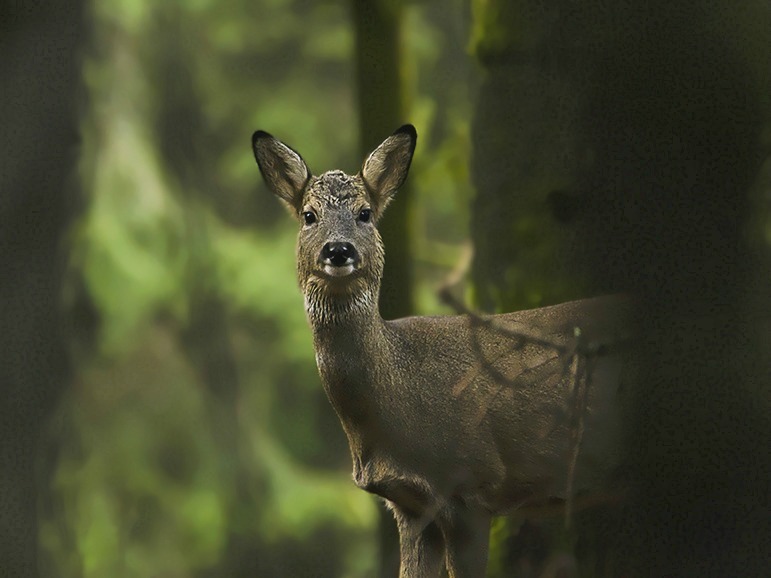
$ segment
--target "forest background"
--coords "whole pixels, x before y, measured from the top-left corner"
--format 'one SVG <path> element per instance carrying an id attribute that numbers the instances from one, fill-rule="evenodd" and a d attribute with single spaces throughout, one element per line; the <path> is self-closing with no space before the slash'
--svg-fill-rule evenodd
<path id="1" fill-rule="evenodd" d="M 0 2 L 0 266 L 0 387 L 0 576 L 89 577 L 364 577 L 396 575 L 393 522 L 377 501 L 352 485 L 345 438 L 320 386 L 294 269 L 294 223 L 263 186 L 248 143 L 254 129 L 267 130 L 298 149 L 313 170 L 357 171 L 366 152 L 405 121 L 416 125 L 420 138 L 409 181 L 383 222 L 388 258 L 382 307 L 385 317 L 454 312 L 439 296 L 443 287 L 478 311 L 510 311 L 608 292 L 633 291 L 640 295 L 641 381 L 647 385 L 629 424 L 629 461 L 645 484 L 619 522 L 615 512 L 580 516 L 568 531 L 561 520 L 500 519 L 493 527 L 490 576 L 621 575 L 762 576 L 769 559 L 769 251 L 771 247 L 771 9 L 767 2 L 633 2 L 505 0 L 246 0 L 13 2 Z"/>

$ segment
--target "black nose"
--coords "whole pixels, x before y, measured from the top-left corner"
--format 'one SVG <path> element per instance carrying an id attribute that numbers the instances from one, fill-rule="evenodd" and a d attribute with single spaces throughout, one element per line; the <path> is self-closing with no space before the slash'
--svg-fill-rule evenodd
<path id="1" fill-rule="evenodd" d="M 329 242 L 324 245 L 321 253 L 321 257 L 324 262 L 332 264 L 334 266 L 343 266 L 353 261 L 356 257 L 356 249 L 352 244 L 345 242 Z"/>

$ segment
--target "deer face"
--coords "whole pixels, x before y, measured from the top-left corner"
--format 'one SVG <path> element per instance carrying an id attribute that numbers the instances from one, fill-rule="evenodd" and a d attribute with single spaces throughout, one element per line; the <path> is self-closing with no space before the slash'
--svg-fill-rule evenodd
<path id="1" fill-rule="evenodd" d="M 384 263 L 384 249 L 376 224 L 396 191 L 406 178 L 416 141 L 416 134 L 412 125 L 405 125 L 388 138 L 368 156 L 359 174 L 351 176 L 339 171 L 330 171 L 314 177 L 299 154 L 267 133 L 258 130 L 253 137 L 253 147 L 256 159 L 268 187 L 284 203 L 299 222 L 297 261 L 299 282 L 306 297 L 319 294 L 330 296 L 376 299 Z"/>
<path id="2" fill-rule="evenodd" d="M 315 289 L 335 294 L 359 293 L 377 281 L 382 273 L 384 258 L 382 242 L 376 227 L 375 201 L 368 192 L 361 176 L 350 176 L 340 171 L 330 171 L 318 177 L 312 177 L 305 189 L 298 211 L 300 230 L 298 234 L 298 274 L 301 286 L 305 292 Z"/>

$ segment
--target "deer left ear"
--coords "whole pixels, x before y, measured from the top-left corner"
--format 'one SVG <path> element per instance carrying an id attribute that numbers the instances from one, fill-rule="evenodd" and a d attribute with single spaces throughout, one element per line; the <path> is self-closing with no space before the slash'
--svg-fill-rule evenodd
<path id="1" fill-rule="evenodd" d="M 310 171 L 301 156 L 295 151 L 266 132 L 258 131 L 253 134 L 252 141 L 253 150 L 257 163 L 266 183 L 272 192 L 278 197 L 296 214 L 300 209 L 304 190 L 311 176 Z"/>
<path id="2" fill-rule="evenodd" d="M 414 126 L 408 124 L 399 128 L 373 151 L 366 159 L 361 170 L 360 174 L 375 205 L 376 213 L 380 216 L 398 189 L 406 179 L 416 144 L 417 134 Z"/>

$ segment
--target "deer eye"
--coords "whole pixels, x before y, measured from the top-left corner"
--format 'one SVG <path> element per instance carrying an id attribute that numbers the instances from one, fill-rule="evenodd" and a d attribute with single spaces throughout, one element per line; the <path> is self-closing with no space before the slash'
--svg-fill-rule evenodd
<path id="1" fill-rule="evenodd" d="M 369 209 L 362 209 L 358 215 L 358 219 L 362 222 L 367 222 L 370 220 L 371 216 L 371 210 Z"/>
<path id="2" fill-rule="evenodd" d="M 306 225 L 310 225 L 315 223 L 317 220 L 316 214 L 311 211 L 306 211 L 302 213 L 302 216 Z"/>

